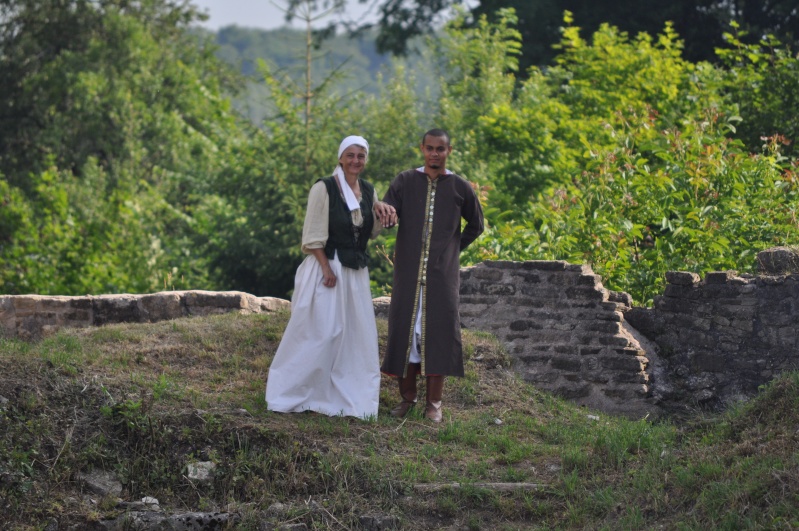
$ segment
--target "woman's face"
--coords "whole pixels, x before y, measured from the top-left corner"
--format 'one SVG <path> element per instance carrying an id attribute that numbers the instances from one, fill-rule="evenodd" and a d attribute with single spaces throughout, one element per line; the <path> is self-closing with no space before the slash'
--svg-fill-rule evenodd
<path id="1" fill-rule="evenodd" d="M 361 173 L 365 167 L 367 156 L 367 152 L 365 148 L 357 145 L 352 145 L 345 149 L 339 160 L 345 174 L 346 175 L 357 175 Z"/>

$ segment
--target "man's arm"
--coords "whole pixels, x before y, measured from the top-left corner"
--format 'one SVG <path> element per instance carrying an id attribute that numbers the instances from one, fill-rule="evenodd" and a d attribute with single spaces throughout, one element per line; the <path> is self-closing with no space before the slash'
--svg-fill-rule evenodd
<path id="1" fill-rule="evenodd" d="M 478 198 L 470 184 L 467 183 L 465 196 L 461 211 L 461 215 L 467 222 L 461 234 L 460 245 L 461 252 L 472 243 L 484 230 L 484 222 L 482 209 Z"/>

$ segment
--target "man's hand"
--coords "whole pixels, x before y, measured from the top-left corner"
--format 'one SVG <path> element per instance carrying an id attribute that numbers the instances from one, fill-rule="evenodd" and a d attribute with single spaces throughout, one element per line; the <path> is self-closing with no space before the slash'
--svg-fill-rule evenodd
<path id="1" fill-rule="evenodd" d="M 377 201 L 374 206 L 374 211 L 383 227 L 388 228 L 392 227 L 398 223 L 398 217 L 394 207 L 382 201 Z"/>

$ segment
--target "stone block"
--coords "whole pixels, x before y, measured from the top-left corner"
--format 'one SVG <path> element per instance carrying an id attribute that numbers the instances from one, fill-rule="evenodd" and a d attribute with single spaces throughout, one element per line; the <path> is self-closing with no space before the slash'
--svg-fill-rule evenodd
<path id="1" fill-rule="evenodd" d="M 528 320 L 518 320 L 510 323 L 509 328 L 514 331 L 536 330 L 540 330 L 544 329 L 543 325 L 537 322 Z"/>
<path id="2" fill-rule="evenodd" d="M 179 318 L 187 314 L 182 304 L 181 292 L 163 292 L 152 294 L 144 295 L 140 297 L 141 310 L 142 318 L 147 321 L 154 322 Z"/>
<path id="3" fill-rule="evenodd" d="M 726 368 L 726 361 L 724 357 L 710 352 L 701 352 L 695 354 L 693 357 L 693 369 L 698 372 L 723 372 Z"/>
<path id="4" fill-rule="evenodd" d="M 610 355 L 602 357 L 601 362 L 603 369 L 618 371 L 624 371 L 637 373 L 645 370 L 646 364 L 640 357 L 634 356 L 618 356 Z"/>
<path id="5" fill-rule="evenodd" d="M 463 304 L 476 304 L 493 305 L 498 303 L 499 299 L 496 297 L 476 296 L 469 295 L 465 296 L 461 296 L 459 301 Z"/>
<path id="6" fill-rule="evenodd" d="M 58 313 L 66 311 L 74 307 L 72 297 L 52 296 L 43 297 L 38 298 L 36 310 L 38 313 L 45 312 L 49 312 Z"/>
<path id="7" fill-rule="evenodd" d="M 632 373 L 634 372 L 627 372 L 615 374 L 613 378 L 613 382 L 617 384 L 634 384 L 645 385 L 649 384 L 649 376 L 644 372 Z"/>
<path id="8" fill-rule="evenodd" d="M 741 290 L 742 286 L 727 283 L 723 284 L 705 284 L 700 286 L 700 290 L 702 294 L 702 299 L 716 301 L 717 304 L 722 301 L 737 299 L 742 296 Z"/>
<path id="9" fill-rule="evenodd" d="M 93 297 L 93 306 L 94 324 L 99 326 L 112 323 L 135 322 L 143 322 L 142 313 L 139 306 L 138 296 L 128 295 L 102 295 L 97 297 Z"/>
<path id="10" fill-rule="evenodd" d="M 668 298 L 691 299 L 698 299 L 702 293 L 693 285 L 689 285 L 667 284 L 664 290 L 664 297 Z"/>
<path id="11" fill-rule="evenodd" d="M 575 279 L 576 284 L 580 285 L 584 285 L 592 287 L 601 287 L 602 283 L 600 276 L 595 274 L 591 274 L 589 275 L 581 275 Z"/>
<path id="12" fill-rule="evenodd" d="M 518 282 L 529 284 L 540 284 L 542 281 L 540 274 L 519 270 L 521 271 L 514 272 L 512 276 L 512 280 Z"/>
<path id="13" fill-rule="evenodd" d="M 562 331 L 572 331 L 577 327 L 577 323 L 571 322 L 550 322 L 544 327 L 550 329 Z"/>
<path id="14" fill-rule="evenodd" d="M 592 385 L 588 384 L 584 384 L 580 385 L 560 385 L 553 389 L 553 393 L 563 398 L 573 400 L 588 397 L 591 392 Z"/>
<path id="15" fill-rule="evenodd" d="M 574 345 L 554 345 L 553 348 L 554 352 L 561 354 L 578 354 L 578 347 Z"/>
<path id="16" fill-rule="evenodd" d="M 691 286 L 698 283 L 701 280 L 698 274 L 691 272 L 684 272 L 670 271 L 666 273 L 666 280 L 668 284 L 684 286 Z"/>
<path id="17" fill-rule="evenodd" d="M 504 270 L 511 270 L 520 269 L 524 267 L 524 262 L 512 261 L 497 261 L 487 260 L 473 267 L 476 268 L 483 266 L 484 267 L 501 269 Z"/>
<path id="18" fill-rule="evenodd" d="M 566 289 L 565 294 L 568 299 L 580 299 L 601 302 L 607 300 L 608 295 L 605 290 L 600 290 L 589 287 L 582 287 L 574 286 Z"/>
<path id="19" fill-rule="evenodd" d="M 710 272 L 706 274 L 704 280 L 705 284 L 726 284 L 730 280 L 737 276 L 737 272 L 733 271 L 719 271 L 715 272 Z"/>
<path id="20" fill-rule="evenodd" d="M 711 318 L 711 323 L 717 326 L 724 327 L 726 327 L 730 325 L 731 321 L 728 319 L 720 315 L 716 315 Z"/>
<path id="21" fill-rule="evenodd" d="M 91 311 L 93 306 L 92 297 L 88 296 L 83 297 L 71 297 L 70 304 L 71 307 L 77 310 Z"/>
<path id="22" fill-rule="evenodd" d="M 576 357 L 558 356 L 551 359 L 551 366 L 555 369 L 563 371 L 578 372 L 582 371 L 582 360 Z"/>
<path id="23" fill-rule="evenodd" d="M 499 284 L 487 282 L 481 282 L 477 290 L 479 294 L 490 296 L 499 296 L 503 297 L 512 296 L 516 293 L 516 287 L 511 284 Z"/>
<path id="24" fill-rule="evenodd" d="M 599 344 L 603 345 L 614 346 L 628 346 L 630 343 L 629 339 L 623 336 L 619 335 L 613 336 L 604 336 L 597 338 Z"/>
<path id="25" fill-rule="evenodd" d="M 59 322 L 65 324 L 69 323 L 70 326 L 79 323 L 85 323 L 86 326 L 93 324 L 92 314 L 91 310 L 77 309 L 73 309 L 64 313 L 59 316 Z"/>
<path id="26" fill-rule="evenodd" d="M 576 285 L 579 281 L 580 277 L 581 276 L 573 273 L 563 272 L 554 272 L 556 273 L 549 274 L 547 278 L 547 282 L 549 285 L 556 286 L 560 289 L 564 286 L 571 286 Z"/>
<path id="27" fill-rule="evenodd" d="M 757 262 L 760 273 L 770 275 L 781 275 L 791 273 L 799 273 L 799 252 L 796 248 L 786 247 L 775 247 L 761 251 L 757 255 Z"/>
<path id="28" fill-rule="evenodd" d="M 248 309 L 247 293 L 234 291 L 224 292 L 215 292 L 200 290 L 185 291 L 183 295 L 186 305 L 190 307 L 206 307 L 236 309 Z"/>
<path id="29" fill-rule="evenodd" d="M 519 360 L 530 366 L 546 366 L 550 362 L 552 358 L 551 354 L 547 355 L 543 354 L 526 354 L 515 357 Z"/>
<path id="30" fill-rule="evenodd" d="M 13 301 L 11 297 L 0 297 L 0 322 L 10 321 L 9 320 L 13 321 L 16 316 L 15 307 L 14 309 Z"/>
<path id="31" fill-rule="evenodd" d="M 373 306 L 375 311 L 376 317 L 388 319 L 390 304 L 390 297 L 385 296 L 383 297 L 378 297 L 373 299 Z M 262 311 L 275 311 L 281 308 L 273 302 L 283 300 L 269 297 L 261 297 L 261 305 Z M 288 303 L 285 307 L 284 305 L 283 308 L 289 310 L 291 309 L 291 305 L 290 301 L 284 301 Z M 272 309 L 266 310 L 264 308 L 264 304 L 268 304 Z M 265 301 L 264 299 L 270 299 L 269 301 Z"/>
<path id="32" fill-rule="evenodd" d="M 477 279 L 490 281 L 495 282 L 499 282 L 503 280 L 505 274 L 502 269 L 490 268 L 484 268 L 476 267 L 471 270 L 471 274 L 473 278 Z"/>
<path id="33" fill-rule="evenodd" d="M 35 315 L 38 306 L 38 302 L 41 297 L 34 295 L 20 295 L 18 296 L 12 296 L 12 301 L 17 318 L 26 317 L 30 315 Z"/>
<path id="34" fill-rule="evenodd" d="M 754 328 L 754 324 L 753 320 L 749 319 L 735 319 L 731 321 L 730 326 L 732 328 L 748 332 L 753 332 Z"/>
<path id="35" fill-rule="evenodd" d="M 654 301 L 655 309 L 661 312 L 666 312 L 678 314 L 690 314 L 695 312 L 698 305 L 696 301 L 685 298 L 664 297 L 656 297 Z M 693 299 L 698 299 L 700 295 L 699 291 L 695 290 L 690 298 Z"/>
<path id="36" fill-rule="evenodd" d="M 616 291 L 608 290 L 608 301 L 622 304 L 626 308 L 631 308 L 633 304 L 633 299 L 628 293 Z"/>
<path id="37" fill-rule="evenodd" d="M 533 261 L 526 261 L 522 263 L 522 268 L 529 270 L 556 271 L 564 271 L 569 264 L 564 261 L 531 260 Z"/>
<path id="38" fill-rule="evenodd" d="M 702 347 L 709 347 L 715 344 L 716 341 L 714 336 L 697 330 L 687 330 L 683 329 L 678 332 L 680 340 L 686 344 Z"/>
<path id="39" fill-rule="evenodd" d="M 595 313 L 590 315 L 591 318 L 601 321 L 609 321 L 613 322 L 620 323 L 624 320 L 624 318 L 621 312 L 603 312 L 601 313 Z"/>
<path id="40" fill-rule="evenodd" d="M 606 384 L 610 381 L 609 374 L 599 371 L 593 370 L 590 368 L 583 372 L 582 376 L 585 381 L 590 382 L 596 384 Z"/>
<path id="41" fill-rule="evenodd" d="M 587 322 L 582 324 L 581 328 L 585 330 L 607 334 L 619 334 L 621 329 L 619 322 L 607 321 L 595 321 L 591 322 Z"/>

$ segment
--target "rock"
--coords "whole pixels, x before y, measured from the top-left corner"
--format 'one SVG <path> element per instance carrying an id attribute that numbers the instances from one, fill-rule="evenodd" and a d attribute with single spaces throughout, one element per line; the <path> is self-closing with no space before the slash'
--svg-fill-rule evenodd
<path id="1" fill-rule="evenodd" d="M 799 249 L 788 247 L 775 247 L 757 253 L 757 262 L 759 270 L 762 274 L 780 275 L 792 273 L 799 273 Z"/>
<path id="2" fill-rule="evenodd" d="M 119 497 L 122 491 L 122 485 L 118 480 L 114 473 L 103 471 L 94 471 L 87 473 L 77 473 L 77 479 L 83 482 L 88 490 L 95 494 L 102 496 L 112 496 Z"/>
<path id="3" fill-rule="evenodd" d="M 213 476 L 213 472 L 216 467 L 216 464 L 212 462 L 198 462 L 196 463 L 191 463 L 187 465 L 188 471 L 188 478 L 195 481 L 206 482 L 211 480 Z"/>

